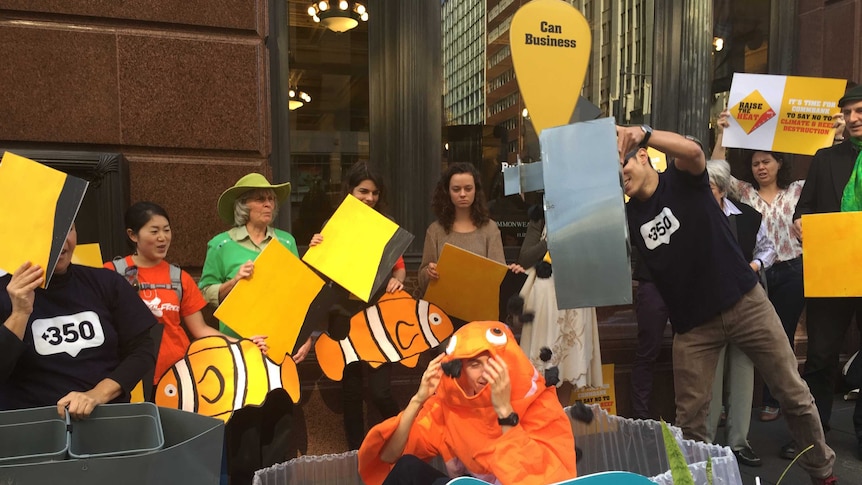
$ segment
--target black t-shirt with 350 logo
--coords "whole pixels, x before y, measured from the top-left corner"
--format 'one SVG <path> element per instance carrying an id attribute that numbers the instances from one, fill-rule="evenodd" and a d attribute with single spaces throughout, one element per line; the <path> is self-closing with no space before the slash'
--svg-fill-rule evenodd
<path id="1" fill-rule="evenodd" d="M 676 332 L 683 333 L 703 323 L 734 304 L 757 284 L 757 279 L 745 259 L 731 231 L 727 218 L 720 209 L 711 192 L 706 171 L 696 176 L 679 170 L 671 162 L 667 170 L 659 175 L 659 183 L 655 193 L 644 202 L 633 198 L 626 204 L 630 236 L 641 257 L 641 263 L 646 264 L 669 310 L 671 322 Z"/>

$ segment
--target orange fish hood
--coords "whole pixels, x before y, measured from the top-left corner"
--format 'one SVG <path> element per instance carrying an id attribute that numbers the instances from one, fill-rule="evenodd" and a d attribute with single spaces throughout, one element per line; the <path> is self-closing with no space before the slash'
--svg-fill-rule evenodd
<path id="1" fill-rule="evenodd" d="M 476 321 L 463 326 L 453 334 L 445 351 L 446 355 L 443 359 L 444 368 L 452 368 L 453 362 L 474 357 L 484 352 L 488 352 L 493 356 L 499 356 L 505 361 L 508 368 L 511 387 L 511 401 L 516 410 L 525 408 L 536 399 L 542 390 L 546 387 L 544 379 L 520 348 L 511 330 L 503 323 L 496 321 Z M 485 386 L 478 394 L 469 398 L 459 384 L 456 378 L 449 375 L 443 375 L 437 391 L 437 396 L 447 404 L 453 406 L 488 407 L 492 406 L 489 386 Z"/>

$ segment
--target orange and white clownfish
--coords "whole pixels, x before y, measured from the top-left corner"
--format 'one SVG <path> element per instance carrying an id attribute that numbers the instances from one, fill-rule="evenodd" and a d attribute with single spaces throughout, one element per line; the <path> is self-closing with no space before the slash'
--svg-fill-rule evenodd
<path id="1" fill-rule="evenodd" d="M 417 364 L 419 356 L 423 351 L 439 346 L 441 342 L 450 336 L 454 329 L 451 319 L 438 307 L 423 300 L 415 300 L 403 290 L 392 294 L 387 293 L 371 306 L 351 317 L 349 333 L 346 339 L 336 341 L 324 333 L 319 337 L 315 346 L 317 359 L 323 371 L 332 380 L 342 380 L 344 367 L 350 363 L 362 360 L 367 362 L 373 367 L 378 367 L 387 362 L 400 362 L 407 367 L 413 367 Z"/>
<path id="2" fill-rule="evenodd" d="M 295 403 L 299 401 L 299 380 L 295 363 L 289 356 L 279 365 L 266 356 L 252 341 L 245 339 L 233 343 L 223 336 L 210 336 L 192 342 L 185 357 L 173 365 L 160 379 L 156 387 L 155 403 L 160 406 L 184 410 L 228 421 L 234 411 L 246 406 L 262 404 L 267 394 L 274 389 L 284 388 Z"/>

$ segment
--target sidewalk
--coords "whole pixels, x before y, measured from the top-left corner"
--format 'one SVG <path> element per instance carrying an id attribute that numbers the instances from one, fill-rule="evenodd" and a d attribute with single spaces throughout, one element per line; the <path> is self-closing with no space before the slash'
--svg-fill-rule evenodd
<path id="1" fill-rule="evenodd" d="M 760 477 L 762 485 L 774 485 L 791 461 L 778 457 L 781 447 L 792 439 L 783 417 L 771 422 L 763 423 L 757 419 L 758 409 L 753 409 L 749 439 L 755 453 L 762 458 L 763 466 L 755 467 L 739 466 L 744 485 L 754 485 L 756 476 Z M 862 462 L 856 455 L 857 442 L 853 428 L 852 417 L 856 401 L 844 401 L 843 396 L 836 393 L 831 421 L 832 429 L 826 436 L 827 442 L 837 454 L 834 473 L 839 480 L 839 485 L 862 485 Z M 782 485 L 803 485 L 811 483 L 807 475 L 796 462 L 782 481 Z M 723 427 L 718 434 L 719 443 L 723 438 Z"/>

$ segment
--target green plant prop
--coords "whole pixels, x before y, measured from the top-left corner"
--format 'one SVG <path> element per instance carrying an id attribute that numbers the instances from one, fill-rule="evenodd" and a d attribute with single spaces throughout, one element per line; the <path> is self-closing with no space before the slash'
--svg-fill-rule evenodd
<path id="1" fill-rule="evenodd" d="M 813 448 L 813 443 L 798 453 L 796 456 L 784 470 L 780 477 L 776 483 L 776 485 L 780 485 L 781 482 L 785 476 L 788 471 L 801 456 L 806 452 Z"/>
<path id="2" fill-rule="evenodd" d="M 663 439 L 670 467 L 674 485 L 694 485 L 694 480 L 684 456 L 667 423 L 663 420 L 661 420 Z M 707 476 L 711 478 L 711 473 Z"/>

